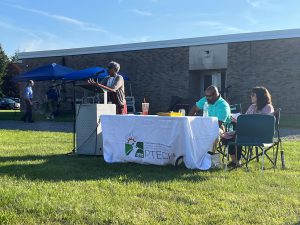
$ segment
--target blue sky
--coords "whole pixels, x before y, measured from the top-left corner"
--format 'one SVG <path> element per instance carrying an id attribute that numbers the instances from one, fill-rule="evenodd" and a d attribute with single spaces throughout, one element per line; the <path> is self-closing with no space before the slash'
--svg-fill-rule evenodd
<path id="1" fill-rule="evenodd" d="M 110 45 L 115 44 L 197 37 L 261 31 L 277 30 L 299 28 L 300 14 L 300 0 L 211 0 L 207 1 L 199 0 L 88 0 L 81 1 L 66 0 L 0 0 L 0 42 L 7 55 L 13 55 L 15 51 L 33 51 Z"/>

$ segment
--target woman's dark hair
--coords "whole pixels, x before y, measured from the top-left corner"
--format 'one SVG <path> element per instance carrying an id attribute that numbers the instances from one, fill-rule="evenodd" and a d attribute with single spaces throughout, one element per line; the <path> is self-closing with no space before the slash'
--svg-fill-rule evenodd
<path id="1" fill-rule="evenodd" d="M 252 88 L 252 93 L 255 93 L 256 95 L 257 100 L 256 107 L 257 105 L 257 110 L 260 110 L 264 108 L 267 104 L 272 104 L 271 96 L 268 90 L 264 87 L 256 87 Z"/>

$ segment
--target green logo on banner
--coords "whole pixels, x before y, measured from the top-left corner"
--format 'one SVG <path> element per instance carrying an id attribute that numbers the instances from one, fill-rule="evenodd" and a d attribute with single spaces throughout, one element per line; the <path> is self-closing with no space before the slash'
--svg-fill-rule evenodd
<path id="1" fill-rule="evenodd" d="M 144 147 L 143 142 L 137 142 L 136 146 L 137 146 L 138 149 L 137 150 L 135 154 L 135 157 L 144 158 Z"/>
<path id="2" fill-rule="evenodd" d="M 126 144 L 125 142 L 125 153 L 127 156 L 133 151 L 135 151 L 135 157 L 144 158 L 144 143 L 142 142 L 137 142 L 134 138 L 130 137 L 130 139 L 129 137 Z"/>
<path id="3" fill-rule="evenodd" d="M 132 145 L 128 144 L 125 144 L 125 154 L 128 155 L 130 154 L 133 149 Z"/>

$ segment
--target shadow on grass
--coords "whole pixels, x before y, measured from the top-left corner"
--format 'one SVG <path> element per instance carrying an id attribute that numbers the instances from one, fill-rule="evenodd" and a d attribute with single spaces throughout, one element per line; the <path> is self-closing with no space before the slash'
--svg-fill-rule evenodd
<path id="1" fill-rule="evenodd" d="M 196 182 L 207 180 L 209 176 L 205 173 L 199 173 L 199 171 L 187 169 L 183 166 L 176 168 L 172 165 L 168 166 L 164 166 L 144 165 L 132 163 L 118 163 L 110 164 L 106 163 L 102 157 L 96 157 L 72 155 L 51 155 L 39 156 L 27 155 L 29 156 L 0 157 L 0 170 L 0 174 L 33 180 L 56 181 L 68 181 L 75 180 L 79 181 L 109 179 L 116 179 L 124 183 L 133 181 L 146 182 L 156 182 L 180 179 L 181 180 Z M 1 165 L 4 163 L 10 165 Z"/>

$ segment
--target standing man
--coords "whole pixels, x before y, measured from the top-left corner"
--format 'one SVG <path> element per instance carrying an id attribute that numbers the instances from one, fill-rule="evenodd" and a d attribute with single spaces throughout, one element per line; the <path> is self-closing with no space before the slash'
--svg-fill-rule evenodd
<path id="1" fill-rule="evenodd" d="M 222 98 L 216 86 L 209 86 L 205 91 L 205 97 L 201 98 L 192 108 L 189 113 L 189 117 L 194 115 L 198 112 L 202 110 L 203 112 L 203 107 L 206 101 L 208 104 L 208 116 L 213 117 L 217 117 L 218 119 L 220 129 L 221 128 L 223 128 L 223 124 L 226 124 L 231 122 L 230 115 L 230 107 L 228 103 Z"/>
<path id="2" fill-rule="evenodd" d="M 33 80 L 29 80 L 25 88 L 24 93 L 25 102 L 26 110 L 25 114 L 22 116 L 21 120 L 23 120 L 25 122 L 33 123 L 34 121 L 32 119 L 32 114 L 33 100 L 32 102 L 33 96 L 33 92 L 32 87 L 34 86 L 34 82 Z"/>
<path id="3" fill-rule="evenodd" d="M 111 89 L 115 91 L 115 93 L 113 92 L 108 92 L 108 101 L 110 101 L 114 104 L 116 104 L 117 114 L 127 114 L 127 106 L 125 96 L 125 89 L 124 80 L 122 76 L 118 74 L 118 73 L 120 69 L 120 64 L 116 62 L 112 61 L 108 64 L 107 68 L 109 76 L 105 77 L 101 82 L 101 84 L 111 88 Z M 97 83 L 92 79 L 88 79 L 88 83 L 95 85 L 97 85 Z"/>
<path id="4" fill-rule="evenodd" d="M 48 112 L 46 114 L 46 118 L 49 119 L 54 119 L 54 115 L 55 116 L 57 115 L 58 107 L 58 100 L 59 96 L 58 92 L 55 87 L 54 85 L 51 85 L 48 90 L 46 94 L 47 100 L 47 106 Z"/>

